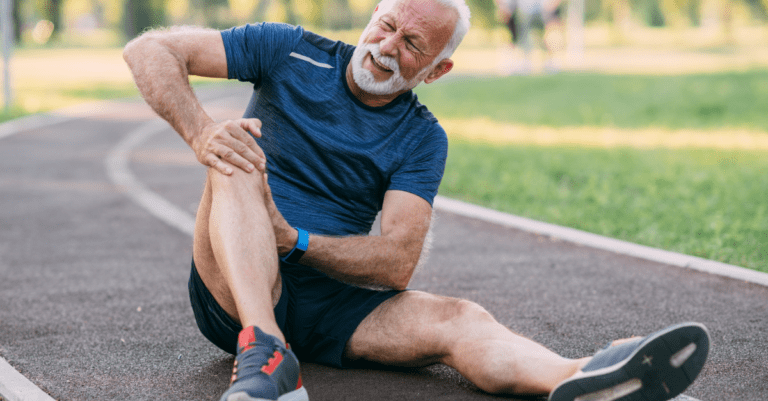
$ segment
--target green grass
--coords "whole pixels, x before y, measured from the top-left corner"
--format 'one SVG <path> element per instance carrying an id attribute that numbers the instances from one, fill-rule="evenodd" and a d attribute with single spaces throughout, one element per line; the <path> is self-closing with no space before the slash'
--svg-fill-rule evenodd
<path id="1" fill-rule="evenodd" d="M 0 123 L 16 118 L 21 117 L 27 114 L 24 110 L 18 107 L 11 107 L 7 112 L 4 108 L 0 108 Z"/>
<path id="2" fill-rule="evenodd" d="M 130 97 L 140 95 L 134 84 L 125 84 L 119 85 L 104 83 L 98 83 L 92 86 L 86 87 L 69 88 L 61 90 L 61 92 L 64 96 L 77 99 L 93 100 L 94 99 L 110 99 Z"/>
<path id="3" fill-rule="evenodd" d="M 418 97 L 435 115 L 455 118 L 485 116 L 497 121 L 558 127 L 567 126 L 611 126 L 627 128 L 649 127 L 691 128 L 738 127 L 768 131 L 768 71 L 753 71 L 744 73 L 727 73 L 708 75 L 670 76 L 631 76 L 588 74 L 560 74 L 545 76 L 446 80 L 417 88 Z"/>
<path id="4" fill-rule="evenodd" d="M 132 83 L 119 84 L 102 82 L 98 82 L 87 86 L 81 86 L 61 88 L 51 88 L 37 92 L 36 96 L 42 97 L 47 95 L 49 99 L 54 98 L 61 100 L 53 104 L 53 107 L 43 107 L 36 112 L 44 112 L 53 109 L 82 102 L 131 97 L 140 95 L 138 91 Z M 0 108 L 0 123 L 32 113 L 17 105 L 8 112 Z"/>
<path id="5" fill-rule="evenodd" d="M 440 194 L 535 219 L 571 227 L 615 238 L 768 272 L 768 151 L 728 151 L 713 149 L 659 149 L 548 147 L 472 143 L 452 138 L 445 175 Z M 768 132 L 768 71 L 700 76 L 659 77 L 651 76 L 615 76 L 564 74 L 553 76 L 455 80 L 419 88 L 419 98 L 439 117 L 459 118 L 486 117 L 500 122 L 561 127 L 586 125 L 634 128 L 650 127 L 723 129 L 741 127 Z"/>
<path id="6" fill-rule="evenodd" d="M 15 106 L 11 112 L 7 113 L 0 107 L 0 122 L 23 115 L 50 111 L 86 102 L 110 99 L 138 96 L 138 91 L 135 87 L 129 70 L 122 58 L 122 48 L 67 48 L 53 46 L 44 48 L 23 48 L 15 50 L 12 74 Z M 192 81 L 195 86 L 207 84 L 216 80 L 193 77 Z M 4 99 L 0 93 L 0 104 L 4 104 Z"/>
<path id="7" fill-rule="evenodd" d="M 747 267 L 768 272 L 768 181 L 764 178 L 768 168 L 768 155 L 763 152 L 701 150 L 666 150 L 555 148 L 477 144 L 452 139 L 445 176 L 440 191 L 443 195 L 481 204 L 495 209 L 637 243 Z"/>

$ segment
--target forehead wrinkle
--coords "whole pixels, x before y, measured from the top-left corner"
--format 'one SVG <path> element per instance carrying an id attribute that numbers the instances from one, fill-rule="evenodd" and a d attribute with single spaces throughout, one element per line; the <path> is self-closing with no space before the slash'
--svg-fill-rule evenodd
<path id="1" fill-rule="evenodd" d="M 458 13 L 454 10 L 439 3 L 433 1 L 432 5 L 436 6 L 438 10 L 443 11 L 439 16 L 429 13 L 422 12 L 423 8 L 417 10 L 417 4 L 424 4 L 427 2 L 415 0 L 417 1 L 400 0 L 396 3 L 392 9 L 383 15 L 382 18 L 387 16 L 395 20 L 397 30 L 400 30 L 402 35 L 409 38 L 414 38 L 427 45 L 430 49 L 420 49 L 426 53 L 439 53 L 450 39 L 452 32 L 451 27 L 458 21 Z M 446 10 L 450 13 L 450 18 L 439 18 Z M 427 0 L 428 3 L 433 0 Z M 438 40 L 438 43 L 432 43 Z"/>

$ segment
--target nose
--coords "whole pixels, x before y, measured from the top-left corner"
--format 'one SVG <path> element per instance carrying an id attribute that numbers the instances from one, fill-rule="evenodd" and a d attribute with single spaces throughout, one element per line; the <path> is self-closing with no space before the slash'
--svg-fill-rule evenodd
<path id="1" fill-rule="evenodd" d="M 383 38 L 379 43 L 380 49 L 380 54 L 388 56 L 394 56 L 396 52 L 397 46 L 397 33 L 390 33 Z"/>

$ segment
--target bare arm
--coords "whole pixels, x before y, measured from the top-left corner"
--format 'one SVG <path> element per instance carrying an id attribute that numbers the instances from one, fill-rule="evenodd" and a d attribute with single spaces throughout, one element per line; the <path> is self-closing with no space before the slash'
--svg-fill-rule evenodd
<path id="1" fill-rule="evenodd" d="M 432 208 L 428 202 L 419 196 L 403 191 L 389 191 L 385 194 L 381 219 L 381 236 L 366 236 L 332 237 L 310 234 L 309 247 L 299 263 L 313 267 L 339 280 L 353 284 L 382 286 L 401 290 L 406 288 L 420 259 L 424 243 L 430 227 Z M 270 191 L 266 191 L 266 200 L 275 229 L 279 255 L 285 256 L 297 242 L 297 231 L 283 219 L 272 200 Z"/>
<path id="2" fill-rule="evenodd" d="M 124 51 L 123 56 L 145 101 L 163 118 L 168 121 L 194 151 L 201 163 L 214 168 L 225 174 L 231 174 L 233 165 L 251 173 L 256 168 L 263 171 L 265 167 L 265 156 L 248 132 L 260 137 L 261 122 L 256 119 L 242 119 L 215 123 L 202 107 L 189 83 L 188 75 L 196 75 L 208 77 L 227 78 L 227 61 L 222 39 L 219 31 L 190 27 L 179 27 L 165 30 L 150 31 L 129 42 Z"/>
<path id="3" fill-rule="evenodd" d="M 346 282 L 368 285 L 378 285 L 401 290 L 406 288 L 417 265 L 430 224 L 432 209 L 429 203 L 416 195 L 401 191 L 388 191 L 385 196 L 381 219 L 381 236 L 359 236 L 339 238 L 311 235 L 309 248 L 302 258 L 300 263 L 314 267 L 330 276 Z"/>

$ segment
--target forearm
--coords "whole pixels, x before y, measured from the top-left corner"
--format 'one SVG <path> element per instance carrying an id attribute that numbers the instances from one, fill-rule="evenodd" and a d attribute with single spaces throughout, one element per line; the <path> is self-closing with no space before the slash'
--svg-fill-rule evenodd
<path id="1" fill-rule="evenodd" d="M 300 263 L 313 267 L 339 280 L 353 284 L 369 286 L 380 286 L 402 290 L 406 288 L 418 262 L 422 250 L 423 240 L 415 239 L 408 240 L 402 239 L 398 240 L 382 236 L 329 237 L 316 235 L 310 235 L 310 247 L 301 259 Z"/>
<path id="2" fill-rule="evenodd" d="M 189 83 L 189 69 L 186 60 L 167 46 L 163 42 L 158 36 L 148 33 L 130 42 L 126 47 L 124 53 L 124 58 L 128 64 L 138 88 L 143 97 L 156 113 L 171 124 L 187 143 L 191 146 L 196 135 L 201 131 L 204 126 L 213 122 L 202 107 Z"/>
<path id="3" fill-rule="evenodd" d="M 391 190 L 385 194 L 381 215 L 381 236 L 362 236 L 334 237 L 310 234 L 308 249 L 299 260 L 301 264 L 313 267 L 338 280 L 357 285 L 385 287 L 402 290 L 406 288 L 417 266 L 424 261 L 431 241 L 432 209 L 430 203 L 415 195 L 403 191 Z M 264 177 L 265 201 L 274 229 L 278 253 L 281 257 L 286 256 L 297 243 L 298 233 L 283 217 L 275 205 L 266 173 Z"/>

